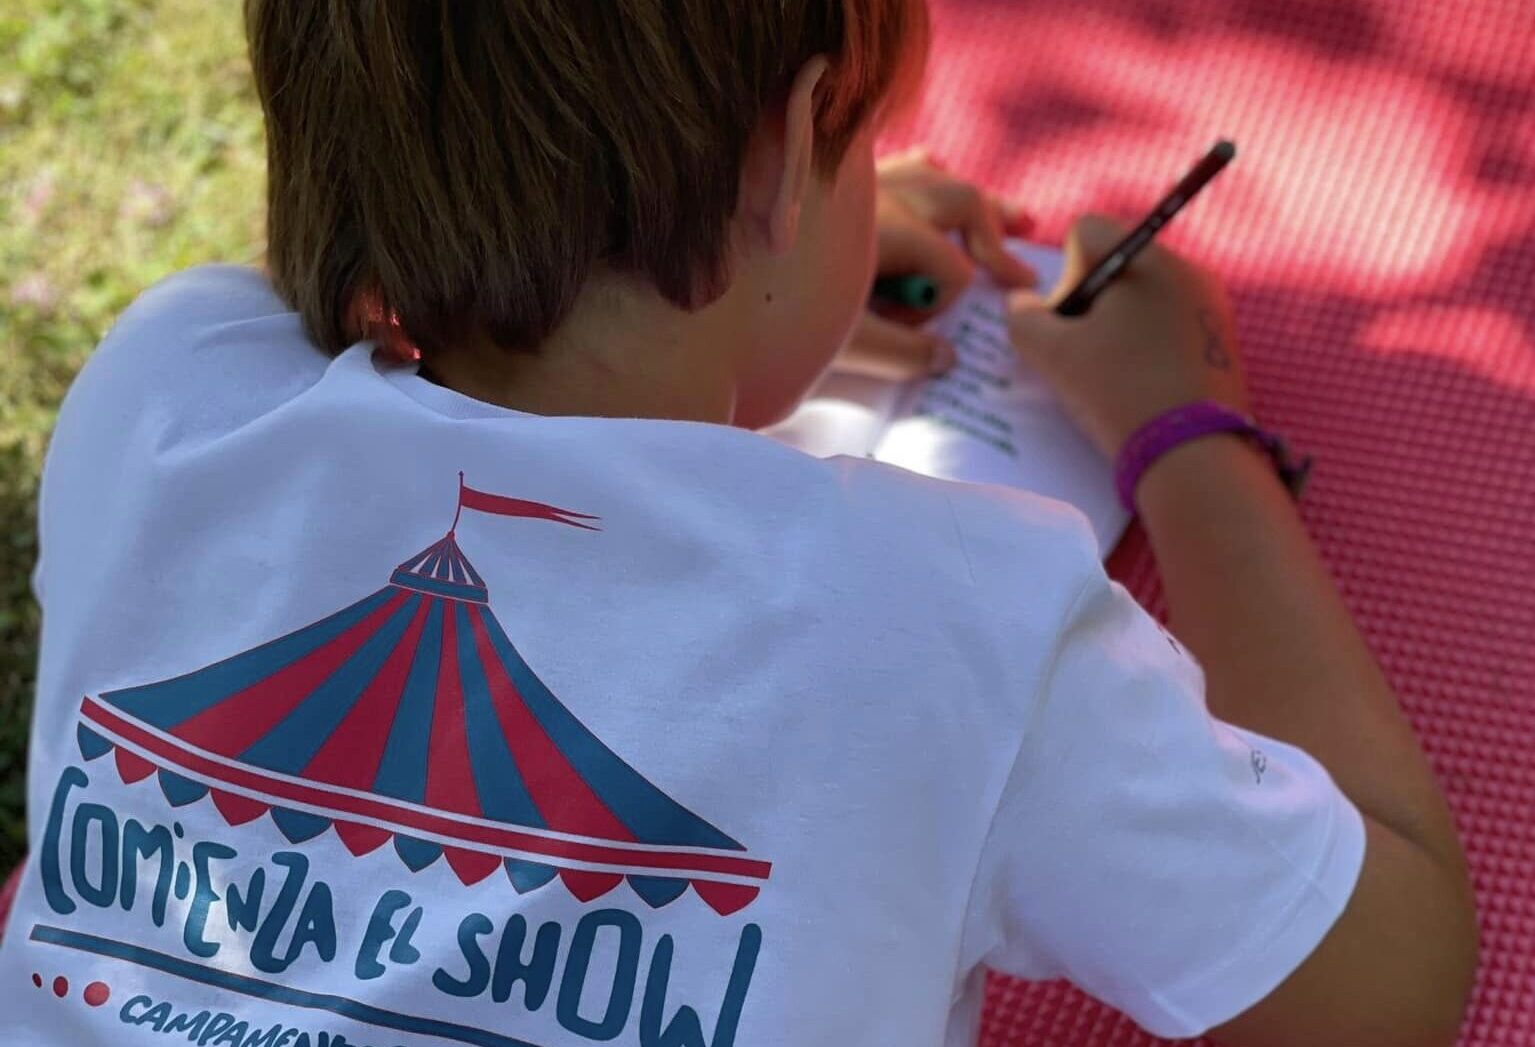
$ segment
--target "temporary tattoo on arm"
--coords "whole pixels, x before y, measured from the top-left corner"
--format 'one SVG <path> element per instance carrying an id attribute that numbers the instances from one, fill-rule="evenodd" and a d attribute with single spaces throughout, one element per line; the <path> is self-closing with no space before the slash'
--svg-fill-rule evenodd
<path id="1" fill-rule="evenodd" d="M 1217 321 L 1213 313 L 1207 309 L 1202 309 L 1198 315 L 1199 320 L 1204 337 L 1203 357 L 1207 364 L 1216 370 L 1227 371 L 1231 366 L 1231 357 L 1224 345 Z"/>

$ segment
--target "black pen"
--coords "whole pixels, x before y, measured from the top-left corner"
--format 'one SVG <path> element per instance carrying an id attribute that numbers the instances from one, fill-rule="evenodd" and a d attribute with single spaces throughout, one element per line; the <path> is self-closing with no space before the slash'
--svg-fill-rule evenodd
<path id="1" fill-rule="evenodd" d="M 1184 176 L 1141 223 L 1133 230 L 1056 305 L 1055 312 L 1062 316 L 1072 317 L 1084 314 L 1098 295 L 1125 270 L 1134 258 L 1173 217 L 1232 160 L 1236 152 L 1234 144 L 1228 140 L 1221 140 Z"/>

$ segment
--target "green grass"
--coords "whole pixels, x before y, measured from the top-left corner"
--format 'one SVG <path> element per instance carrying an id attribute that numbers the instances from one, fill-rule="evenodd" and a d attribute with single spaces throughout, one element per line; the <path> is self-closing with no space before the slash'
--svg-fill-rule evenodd
<path id="1" fill-rule="evenodd" d="M 264 161 L 259 114 L 246 65 L 239 0 L 5 0 L 0 15 L 0 151 L 0 871 L 14 863 L 25 850 L 23 815 L 25 753 L 34 682 L 39 615 L 28 588 L 35 555 L 35 498 L 38 473 L 56 409 L 70 379 L 120 311 L 143 289 L 171 272 L 209 260 L 253 262 L 260 254 Z"/>

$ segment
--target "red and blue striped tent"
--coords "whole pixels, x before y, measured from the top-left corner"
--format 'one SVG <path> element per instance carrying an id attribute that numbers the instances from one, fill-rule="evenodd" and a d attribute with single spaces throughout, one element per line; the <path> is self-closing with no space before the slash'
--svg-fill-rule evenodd
<path id="1" fill-rule="evenodd" d="M 458 516 L 446 536 L 396 567 L 387 585 L 351 606 L 264 645 L 177 678 L 84 698 L 78 744 L 89 760 L 113 751 L 119 775 L 130 784 L 158 773 L 158 786 L 173 807 L 210 799 L 229 825 L 238 825 L 268 814 L 285 837 L 297 845 L 331 830 L 358 857 L 389 843 L 407 867 L 419 871 L 443 857 L 466 886 L 502 869 L 520 893 L 559 879 L 582 902 L 602 896 L 626 880 L 638 896 L 656 908 L 677 899 L 690 885 L 710 907 L 725 915 L 752 902 L 769 873 L 770 863 L 747 856 L 741 844 L 666 795 L 588 730 L 534 673 L 490 611 L 486 583 L 457 545 Z M 460 507 L 592 528 L 593 517 L 465 488 L 460 479 Z"/>

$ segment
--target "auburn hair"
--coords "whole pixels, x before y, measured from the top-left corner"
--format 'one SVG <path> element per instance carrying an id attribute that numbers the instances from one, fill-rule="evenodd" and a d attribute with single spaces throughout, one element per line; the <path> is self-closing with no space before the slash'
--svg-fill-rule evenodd
<path id="1" fill-rule="evenodd" d="M 363 335 L 361 313 L 389 317 L 423 353 L 472 333 L 510 351 L 535 349 L 561 324 L 596 264 L 643 276 L 679 308 L 705 305 L 728 287 L 728 222 L 736 207 L 742 158 L 750 135 L 769 106 L 782 101 L 797 70 L 818 54 L 831 60 L 816 100 L 817 158 L 823 175 L 836 171 L 851 141 L 892 90 L 919 72 L 927 41 L 926 0 L 245 0 L 245 15 L 255 81 L 266 118 L 268 153 L 268 267 L 275 285 L 322 348 L 335 354 Z"/>

